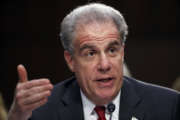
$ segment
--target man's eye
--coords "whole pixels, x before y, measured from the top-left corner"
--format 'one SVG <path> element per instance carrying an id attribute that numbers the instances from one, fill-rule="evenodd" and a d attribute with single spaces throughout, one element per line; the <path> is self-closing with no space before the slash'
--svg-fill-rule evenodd
<path id="1" fill-rule="evenodd" d="M 95 55 L 95 51 L 89 51 L 87 54 L 87 56 L 94 56 Z"/>
<path id="2" fill-rule="evenodd" d="M 109 52 L 112 53 L 116 52 L 116 49 L 115 48 L 111 48 L 110 47 Z"/>

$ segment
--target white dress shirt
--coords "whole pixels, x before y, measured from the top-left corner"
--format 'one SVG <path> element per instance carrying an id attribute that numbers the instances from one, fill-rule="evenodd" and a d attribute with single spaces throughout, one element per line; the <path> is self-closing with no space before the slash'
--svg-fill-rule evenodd
<path id="1" fill-rule="evenodd" d="M 94 109 L 96 105 L 87 98 L 82 91 L 82 90 L 80 91 L 81 93 L 82 102 L 84 115 L 84 120 L 96 120 L 98 119 L 98 115 L 97 114 L 94 110 Z M 110 120 L 119 120 L 119 110 L 120 100 L 120 96 L 121 92 L 118 93 L 118 94 L 112 102 L 115 106 L 115 109 L 113 113 L 112 114 L 112 119 Z M 109 120 L 110 118 L 110 114 L 106 108 L 105 113 L 106 120 Z M 104 106 L 107 107 L 107 105 Z"/>

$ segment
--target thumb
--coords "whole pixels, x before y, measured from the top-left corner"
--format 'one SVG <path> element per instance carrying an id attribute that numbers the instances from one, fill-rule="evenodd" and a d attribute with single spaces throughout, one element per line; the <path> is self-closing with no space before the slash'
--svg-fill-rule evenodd
<path id="1" fill-rule="evenodd" d="M 17 66 L 17 70 L 19 78 L 19 82 L 27 82 L 28 80 L 27 72 L 25 68 L 22 64 L 21 64 Z"/>

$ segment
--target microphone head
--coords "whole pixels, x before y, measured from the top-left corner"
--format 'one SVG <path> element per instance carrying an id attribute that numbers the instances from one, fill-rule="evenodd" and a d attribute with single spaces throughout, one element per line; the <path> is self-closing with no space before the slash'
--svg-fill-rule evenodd
<path id="1" fill-rule="evenodd" d="M 108 104 L 107 108 L 109 113 L 110 113 L 114 112 L 115 108 L 115 105 L 113 103 L 109 103 L 111 104 Z"/>

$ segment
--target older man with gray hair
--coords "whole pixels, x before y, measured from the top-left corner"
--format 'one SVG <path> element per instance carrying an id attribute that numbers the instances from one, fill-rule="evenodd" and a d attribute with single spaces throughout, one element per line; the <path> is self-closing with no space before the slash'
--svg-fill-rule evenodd
<path id="1" fill-rule="evenodd" d="M 110 6 L 98 3 L 86 4 L 75 9 L 66 16 L 62 22 L 61 27 L 61 34 L 60 32 L 61 41 L 64 47 L 64 56 L 69 68 L 75 75 L 68 79 L 62 82 L 57 84 L 54 88 L 48 79 L 41 79 L 28 81 L 26 69 L 21 65 L 18 66 L 19 81 L 16 88 L 14 101 L 8 116 L 8 120 L 86 120 L 161 120 L 179 120 L 180 106 L 180 94 L 172 90 L 146 83 L 141 82 L 132 78 L 123 76 L 123 66 L 125 42 L 128 31 L 127 25 L 121 13 Z"/>

